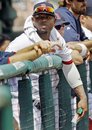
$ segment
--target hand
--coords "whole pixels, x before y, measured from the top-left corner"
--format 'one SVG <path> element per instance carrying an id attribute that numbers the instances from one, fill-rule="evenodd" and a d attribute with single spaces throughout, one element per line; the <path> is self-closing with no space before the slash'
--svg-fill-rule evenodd
<path id="1" fill-rule="evenodd" d="M 46 40 L 45 41 L 41 41 L 37 44 L 34 46 L 34 48 L 38 53 L 39 49 L 42 53 L 43 54 L 47 53 L 51 51 L 51 46 L 50 41 Z"/>
<path id="2" fill-rule="evenodd" d="M 34 46 L 34 48 L 39 54 L 43 53 L 43 54 L 51 52 L 55 52 L 57 49 L 61 50 L 62 49 L 62 45 L 61 45 L 60 41 L 53 42 L 46 40 L 45 41 L 41 41 L 37 44 Z"/>
<path id="3" fill-rule="evenodd" d="M 75 50 L 75 44 L 72 42 L 68 42 L 66 46 L 70 49 Z"/>
<path id="4" fill-rule="evenodd" d="M 82 108 L 83 110 L 83 112 L 80 116 L 79 114 L 78 120 L 79 120 L 84 116 L 87 111 L 87 99 L 85 98 L 83 99 L 81 99 L 78 103 L 78 108 Z"/>
<path id="5" fill-rule="evenodd" d="M 92 61 L 92 52 L 88 51 L 86 58 L 87 61 Z"/>
<path id="6" fill-rule="evenodd" d="M 62 50 L 63 48 L 61 42 L 58 40 L 59 41 L 51 42 L 52 52 L 55 52 L 57 50 Z"/>

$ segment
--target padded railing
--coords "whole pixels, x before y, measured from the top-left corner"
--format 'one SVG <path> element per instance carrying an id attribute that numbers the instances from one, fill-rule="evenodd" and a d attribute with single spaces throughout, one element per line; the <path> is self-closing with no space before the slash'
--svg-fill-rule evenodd
<path id="1" fill-rule="evenodd" d="M 57 70 L 59 77 L 59 83 L 57 87 L 58 91 L 59 111 L 59 130 L 71 130 L 72 128 L 72 122 L 71 124 L 72 117 L 71 98 L 71 91 L 70 87 L 65 78 L 62 71 L 62 61 L 61 57 L 54 55 L 46 55 L 39 58 L 32 62 L 30 61 L 17 62 L 12 64 L 1 65 L 0 68 L 0 77 L 1 83 L 0 87 L 4 88 L 5 85 L 5 90 L 2 89 L 1 92 L 6 91 L 3 96 L 8 99 L 4 104 L 2 100 L 0 100 L 1 104 L 0 118 L 1 123 L 0 126 L 0 130 L 14 130 L 13 121 L 11 102 L 9 86 L 8 83 L 6 85 L 6 80 L 13 77 L 25 77 L 25 75 L 31 73 L 35 73 L 42 72 L 42 73 L 39 78 L 39 91 L 41 106 L 41 129 L 44 130 L 56 130 L 55 121 L 55 110 L 53 98 L 52 89 L 51 78 L 50 80 L 49 70 L 54 68 Z M 32 95 L 32 90 L 31 79 L 27 79 L 23 78 L 22 80 L 18 82 L 19 86 L 18 87 L 19 96 L 20 112 L 20 117 L 19 115 L 21 130 L 34 130 L 33 115 L 33 107 L 32 102 L 33 104 Z M 86 72 L 85 64 L 81 64 L 83 65 L 78 66 L 79 71 L 83 81 L 85 88 L 86 93 L 87 91 Z M 79 122 L 76 128 L 76 130 L 80 130 L 85 129 L 83 130 L 88 130 L 88 112 L 87 115 L 83 118 L 81 122 Z M 8 90 L 7 92 L 7 88 L 8 86 Z M 7 121 L 8 119 L 8 123 Z"/>

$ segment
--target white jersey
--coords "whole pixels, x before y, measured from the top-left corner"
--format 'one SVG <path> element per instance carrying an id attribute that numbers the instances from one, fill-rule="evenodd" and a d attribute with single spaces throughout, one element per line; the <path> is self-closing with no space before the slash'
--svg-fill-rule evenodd
<path id="1" fill-rule="evenodd" d="M 73 77 L 69 75 L 72 75 L 70 74 L 74 75 L 73 74 L 73 72 L 71 71 L 71 73 L 68 72 L 70 71 L 68 70 L 75 70 L 70 68 L 74 66 L 73 64 L 72 66 L 71 62 L 72 58 L 71 57 L 71 50 L 66 47 L 66 44 L 64 39 L 63 38 L 55 28 L 53 26 L 52 32 L 51 30 L 50 38 L 49 36 L 50 41 L 55 41 L 59 40 L 60 41 L 63 48 L 62 50 L 58 51 L 57 52 L 58 55 L 61 56 L 63 63 L 67 66 L 62 65 L 64 66 L 63 68 L 65 76 L 67 80 L 71 87 L 77 87 L 77 86 L 82 84 L 82 82 L 79 75 L 78 71 L 75 68 L 78 78 L 78 80 L 75 79 L 75 81 L 70 78 L 71 77 Z M 28 46 L 36 43 L 37 42 L 42 40 L 37 33 L 37 29 L 33 26 L 32 20 L 32 16 L 29 16 L 26 21 L 24 25 L 24 33 L 23 33 L 18 37 L 10 43 L 6 50 L 6 51 L 10 52 L 12 51 L 16 52 L 21 49 Z M 68 65 L 70 65 L 71 63 L 71 66 Z"/>
<path id="2" fill-rule="evenodd" d="M 42 40 L 39 36 L 36 31 L 37 31 L 36 28 L 35 29 L 32 23 L 32 20 L 29 26 L 29 23 L 24 25 L 24 33 L 23 33 L 18 37 L 10 43 L 6 50 L 6 51 L 10 52 L 12 51 L 17 52 L 19 50 L 31 45 L 36 43 L 37 42 Z M 71 60 L 71 54 L 70 56 L 71 51 L 71 49 L 70 51 L 67 47 L 66 49 L 66 45 L 65 41 L 58 32 L 54 27 L 51 32 L 50 39 L 49 37 L 50 41 L 55 41 L 60 40 L 61 43 L 63 47 L 63 49 L 60 53 L 62 58 L 64 61 L 68 61 Z M 26 25 L 26 29 L 25 27 Z"/>

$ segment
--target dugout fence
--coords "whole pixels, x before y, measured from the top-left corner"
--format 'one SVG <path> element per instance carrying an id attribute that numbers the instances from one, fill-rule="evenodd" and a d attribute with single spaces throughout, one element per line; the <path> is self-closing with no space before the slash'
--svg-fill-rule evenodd
<path id="1" fill-rule="evenodd" d="M 78 99 L 77 100 L 73 99 L 74 103 L 71 103 L 71 99 L 72 99 L 71 95 L 71 91 L 70 87 L 65 78 L 62 71 L 62 60 L 59 56 L 53 55 L 48 56 L 47 54 L 47 56 L 43 56 L 32 62 L 30 61 L 18 62 L 11 64 L 1 65 L 0 68 L 0 81 L 1 79 L 0 89 L 1 93 L 0 94 L 1 99 L 0 102 L 0 122 L 1 120 L 0 126 L 0 130 L 14 130 L 13 119 L 13 115 L 11 101 L 11 96 L 9 83 L 7 82 L 9 78 L 16 77 L 22 77 L 22 79 L 18 81 L 18 87 L 19 97 L 18 95 L 20 110 L 19 118 L 21 130 L 72 130 L 89 130 L 88 127 L 89 127 L 88 112 L 86 115 L 78 124 L 74 126 L 71 121 L 76 110 L 76 107 L 74 109 L 73 106 L 76 106 L 76 102 Z M 40 116 L 37 123 L 33 123 L 35 122 L 34 109 L 34 101 L 32 96 L 33 92 L 32 91 L 33 87 L 32 80 L 34 79 L 29 78 L 31 73 L 36 73 L 40 72 L 39 77 L 38 84 L 39 82 L 39 88 L 40 106 L 36 107 L 40 107 L 38 112 L 39 113 L 37 116 L 41 115 Z M 86 72 L 85 63 L 81 64 L 83 65 L 78 66 L 78 69 L 80 73 L 85 89 L 85 90 L 88 95 L 87 90 Z M 56 69 L 59 76 L 59 78 L 55 78 L 57 75 L 55 72 L 53 75 L 53 69 Z M 57 80 L 59 81 L 57 84 Z"/>

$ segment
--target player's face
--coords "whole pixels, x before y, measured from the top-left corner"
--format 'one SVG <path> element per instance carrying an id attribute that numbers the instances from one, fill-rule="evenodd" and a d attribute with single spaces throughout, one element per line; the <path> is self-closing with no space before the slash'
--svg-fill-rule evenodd
<path id="1" fill-rule="evenodd" d="M 64 24 L 63 23 L 61 27 L 61 25 L 56 26 L 56 28 L 61 35 L 62 37 L 64 34 L 64 29 L 66 25 Z"/>
<path id="2" fill-rule="evenodd" d="M 55 23 L 55 17 L 54 17 L 50 15 L 44 14 L 40 14 L 33 17 L 33 23 L 34 25 L 37 29 L 40 34 L 42 34 L 49 33 L 52 29 Z"/>
<path id="3" fill-rule="evenodd" d="M 86 10 L 86 0 L 72 0 L 71 5 L 71 10 L 76 14 L 80 14 L 78 15 L 85 14 Z"/>

